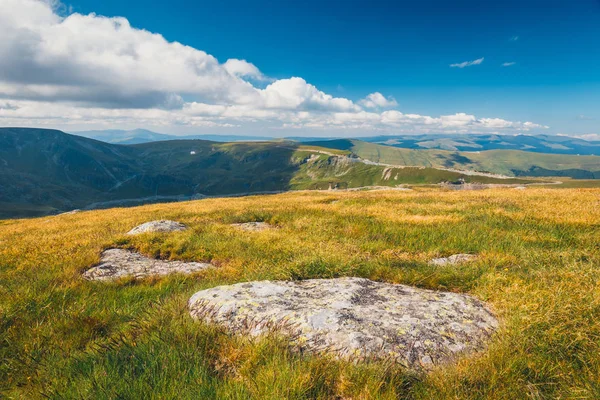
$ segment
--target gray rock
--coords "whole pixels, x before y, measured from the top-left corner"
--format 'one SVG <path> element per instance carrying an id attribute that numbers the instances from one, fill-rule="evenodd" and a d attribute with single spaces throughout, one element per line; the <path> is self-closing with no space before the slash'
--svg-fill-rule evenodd
<path id="1" fill-rule="evenodd" d="M 58 216 L 67 215 L 77 214 L 78 213 L 82 211 L 79 209 L 75 209 L 70 211 L 57 214 Z"/>
<path id="2" fill-rule="evenodd" d="M 167 220 L 161 220 L 157 221 L 153 221 L 145 223 L 134 228 L 126 234 L 131 235 L 136 235 L 149 232 L 167 232 L 182 231 L 188 229 L 185 225 L 178 222 Z"/>
<path id="3" fill-rule="evenodd" d="M 477 256 L 470 254 L 455 254 L 457 255 L 452 255 L 448 257 L 432 259 L 429 263 L 431 265 L 438 266 L 457 265 L 469 262 L 476 261 Z"/>
<path id="4" fill-rule="evenodd" d="M 391 359 L 413 369 L 420 369 L 451 360 L 459 354 L 480 349 L 497 327 L 497 320 L 482 302 L 468 295 L 439 292 L 400 285 L 380 283 L 361 278 L 340 278 L 286 282 L 262 281 L 223 286 L 197 292 L 189 301 L 188 305 L 193 318 L 223 325 L 231 331 L 256 336 L 273 329 L 289 337 L 291 342 L 297 349 L 310 352 L 327 352 L 343 358 L 358 359 Z"/>
<path id="5" fill-rule="evenodd" d="M 214 267 L 213 265 L 205 263 L 174 261 L 166 261 L 149 258 L 133 251 L 121 249 L 108 249 L 103 252 L 101 256 L 101 263 L 87 270 L 83 275 L 84 279 L 106 281 L 126 277 L 142 278 L 150 276 L 162 276 L 175 273 L 189 274 Z"/>
<path id="6" fill-rule="evenodd" d="M 244 223 L 239 223 L 233 224 L 231 225 L 239 229 L 247 231 L 255 231 L 253 232 L 267 230 L 273 228 L 273 226 L 265 222 L 248 222 Z"/>

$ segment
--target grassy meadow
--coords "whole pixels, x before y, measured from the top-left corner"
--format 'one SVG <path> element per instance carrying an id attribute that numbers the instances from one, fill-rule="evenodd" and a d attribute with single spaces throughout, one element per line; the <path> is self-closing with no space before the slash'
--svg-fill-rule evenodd
<path id="1" fill-rule="evenodd" d="M 441 168 L 456 168 L 460 170 L 468 170 L 488 172 L 510 176 L 553 176 L 570 177 L 578 179 L 598 179 L 600 175 L 600 157 L 589 155 L 582 156 L 570 154 L 553 154 L 537 153 L 519 150 L 462 151 L 462 152 L 435 149 L 423 150 L 408 149 L 382 145 L 356 140 L 341 139 L 332 141 L 316 142 L 324 147 L 329 147 L 349 151 L 365 159 L 385 164 Z"/>
<path id="2" fill-rule="evenodd" d="M 462 399 L 600 399 L 600 189 L 529 188 L 523 192 L 508 188 L 479 191 L 447 191 L 437 188 L 419 188 L 413 191 L 304 192 L 187 202 L 85 212 L 33 219 L 0 221 L 0 397 L 31 399 L 43 398 L 58 399 Z M 250 280 L 323 278 L 357 275 L 375 280 L 471 294 L 489 303 L 502 323 L 486 350 L 425 374 L 410 373 L 386 362 L 352 363 L 291 351 L 283 338 L 273 335 L 254 340 L 230 334 L 220 328 L 191 320 L 185 302 L 198 290 Z M 112 247 L 129 248 L 159 258 L 213 262 L 218 268 L 196 275 L 107 283 L 83 281 L 81 273 L 99 261 L 101 250 Z M 189 231 L 128 237 L 123 234 L 138 224 L 157 219 L 173 219 L 191 226 Z M 475 263 L 460 266 L 432 267 L 426 263 L 431 257 L 473 252 L 481 256 Z M 261 232 L 241 232 L 229 224 L 249 221 L 266 221 L 278 228 Z"/>

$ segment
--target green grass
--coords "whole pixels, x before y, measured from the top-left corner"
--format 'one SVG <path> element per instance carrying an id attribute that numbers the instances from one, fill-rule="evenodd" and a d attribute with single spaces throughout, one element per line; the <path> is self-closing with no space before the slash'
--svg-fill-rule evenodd
<path id="1" fill-rule="evenodd" d="M 346 150 L 368 160 L 394 165 L 442 168 L 452 168 L 494 173 L 511 176 L 562 176 L 578 178 L 600 178 L 600 156 L 586 156 L 551 154 L 537 153 L 513 150 L 494 150 L 478 152 L 461 152 L 441 150 L 418 150 L 399 148 L 355 140 L 344 139 L 331 141 L 317 142 L 320 146 Z"/>
<path id="2" fill-rule="evenodd" d="M 598 242 L 600 223 L 599 191 L 595 189 L 554 190 L 539 188 L 520 192 L 510 189 L 463 192 L 421 189 L 410 192 L 305 192 L 114 209 L 35 219 L 0 221 L 0 398 L 44 398 L 315 399 L 432 399 L 599 398 L 600 392 L 600 248 Z M 428 288 L 469 293 L 489 303 L 501 320 L 501 327 L 485 351 L 422 376 L 385 363 L 351 364 L 322 356 L 300 354 L 289 349 L 284 338 L 271 336 L 256 340 L 229 334 L 214 326 L 192 321 L 185 306 L 190 296 L 200 289 L 250 280 L 324 278 L 355 276 Z M 80 273 L 98 261 L 101 250 L 113 246 L 136 249 L 147 255 L 171 259 L 210 261 L 219 268 L 196 275 L 103 283 L 83 281 Z M 186 223 L 192 228 L 185 232 L 128 237 L 123 234 L 137 224 L 165 217 Z M 458 267 L 430 267 L 426 260 L 459 252 L 480 253 L 476 263 Z M 267 221 L 280 229 L 250 233 L 231 228 L 231 222 Z"/>

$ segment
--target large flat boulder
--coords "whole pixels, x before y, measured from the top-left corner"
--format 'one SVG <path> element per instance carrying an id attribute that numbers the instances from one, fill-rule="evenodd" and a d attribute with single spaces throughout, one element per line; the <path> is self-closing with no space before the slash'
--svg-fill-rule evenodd
<path id="1" fill-rule="evenodd" d="M 158 220 L 145 223 L 134 228 L 127 233 L 129 235 L 137 235 L 150 232 L 159 232 L 163 233 L 167 232 L 182 231 L 187 229 L 186 225 L 175 221 L 167 220 Z"/>
<path id="2" fill-rule="evenodd" d="M 361 278 L 340 278 L 299 281 L 267 281 L 242 283 L 199 291 L 188 300 L 191 317 L 224 326 L 232 332 L 257 336 L 272 328 L 287 336 L 296 348 L 311 352 L 328 352 L 342 358 L 375 359 L 392 359 L 412 369 L 426 368 L 452 359 L 459 354 L 480 349 L 498 326 L 496 318 L 482 302 L 468 295 L 420 289 L 408 286 L 376 282 Z"/>
<path id="3" fill-rule="evenodd" d="M 124 277 L 142 278 L 152 276 L 162 276 L 175 273 L 188 274 L 204 270 L 208 268 L 213 268 L 212 264 L 194 262 L 172 261 L 159 260 L 147 257 L 133 251 L 121 249 L 108 249 L 103 252 L 101 256 L 100 264 L 89 269 L 83 275 L 84 279 L 104 281 L 113 280 Z"/>

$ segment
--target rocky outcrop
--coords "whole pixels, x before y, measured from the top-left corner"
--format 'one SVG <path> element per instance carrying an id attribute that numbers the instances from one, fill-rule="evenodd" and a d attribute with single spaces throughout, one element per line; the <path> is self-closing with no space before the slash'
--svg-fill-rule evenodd
<path id="1" fill-rule="evenodd" d="M 175 221 L 165 220 L 158 220 L 145 223 L 134 228 L 126 234 L 131 235 L 136 235 L 144 233 L 153 232 L 167 232 L 182 231 L 188 228 L 183 224 Z"/>
<path id="2" fill-rule="evenodd" d="M 339 357 L 355 359 L 392 359 L 412 369 L 426 368 L 452 359 L 459 354 L 481 348 L 497 326 L 497 320 L 483 303 L 468 295 L 440 292 L 399 285 L 376 282 L 360 278 L 340 278 L 310 280 L 294 282 L 280 281 L 251 282 L 218 287 L 198 292 L 189 300 L 190 313 L 194 318 L 223 325 L 232 332 L 256 336 L 273 329 L 287 336 L 295 347 L 303 351 L 332 353 Z"/>
<path id="3" fill-rule="evenodd" d="M 477 256 L 470 254 L 456 254 L 448 257 L 432 259 L 429 263 L 430 265 L 437 266 L 457 265 L 461 264 L 474 261 L 477 259 Z"/>
<path id="4" fill-rule="evenodd" d="M 265 222 L 247 222 L 245 223 L 240 223 L 232 224 L 232 226 L 245 231 L 251 231 L 253 232 L 267 230 L 273 228 L 273 226 Z"/>
<path id="5" fill-rule="evenodd" d="M 189 274 L 204 270 L 208 268 L 213 268 L 212 264 L 194 262 L 172 261 L 166 261 L 149 258 L 133 251 L 121 249 L 108 249 L 103 252 L 101 256 L 100 264 L 89 269 L 83 275 L 84 279 L 104 281 L 113 280 L 124 277 L 142 278 L 152 276 L 162 276 L 175 273 Z"/>

